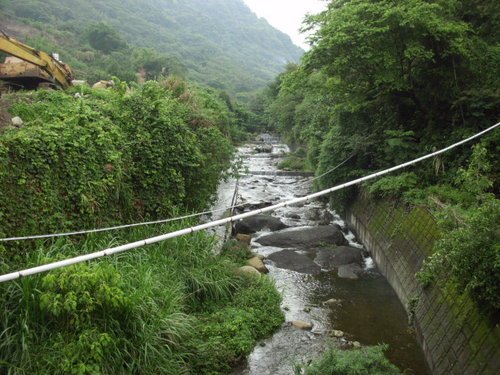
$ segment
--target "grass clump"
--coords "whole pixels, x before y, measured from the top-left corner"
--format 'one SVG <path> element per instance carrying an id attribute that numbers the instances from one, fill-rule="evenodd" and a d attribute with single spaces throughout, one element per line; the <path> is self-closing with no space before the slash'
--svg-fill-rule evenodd
<path id="1" fill-rule="evenodd" d="M 247 260 L 250 259 L 253 255 L 248 245 L 236 240 L 228 240 L 224 245 L 220 254 L 230 259 L 235 263 L 242 265 L 245 265 Z"/>
<path id="2" fill-rule="evenodd" d="M 379 345 L 354 350 L 342 351 L 333 347 L 329 349 L 318 359 L 309 365 L 305 366 L 300 365 L 296 367 L 295 374 L 298 375 L 397 375 L 401 373 L 384 355 L 385 350 L 387 350 L 387 345 Z"/>
<path id="3" fill-rule="evenodd" d="M 0 285 L 0 301 L 4 307 L 0 315 L 0 372 L 20 374 L 189 374 L 223 374 L 229 372 L 233 364 L 245 356 L 260 338 L 269 334 L 280 325 L 283 319 L 279 306 L 281 297 L 268 278 L 253 279 L 237 276 L 235 272 L 237 265 L 228 257 L 215 255 L 213 251 L 214 239 L 204 233 L 196 233 L 186 237 L 182 237 L 98 261 L 74 266 Z M 24 266 L 31 266 L 159 234 L 150 228 L 136 230 L 113 237 L 108 234 L 93 235 L 76 244 L 66 239 L 48 243 L 41 243 L 25 260 Z M 189 225 L 184 223 L 177 226 L 163 226 L 160 231 L 164 233 Z"/>

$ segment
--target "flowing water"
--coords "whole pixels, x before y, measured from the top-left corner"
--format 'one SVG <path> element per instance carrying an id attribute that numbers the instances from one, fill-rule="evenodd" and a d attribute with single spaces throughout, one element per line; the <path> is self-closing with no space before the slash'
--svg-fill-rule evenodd
<path id="1" fill-rule="evenodd" d="M 330 344 L 348 348 L 355 340 L 364 345 L 383 343 L 390 345 L 387 355 L 391 361 L 408 374 L 429 375 L 423 355 L 410 329 L 405 311 L 389 284 L 378 271 L 370 257 L 366 254 L 363 271 L 356 280 L 338 278 L 337 272 L 325 270 L 316 275 L 301 273 L 278 267 L 269 260 L 264 261 L 283 296 L 282 308 L 288 322 L 275 334 L 259 343 L 242 367 L 235 370 L 234 375 L 293 374 L 294 364 L 306 362 L 316 357 Z M 278 163 L 288 150 L 287 146 L 279 143 L 267 135 L 266 142 L 273 145 L 271 152 L 255 152 L 263 149 L 262 144 L 249 144 L 239 148 L 239 152 L 244 160 L 248 174 L 238 181 L 237 204 L 247 204 L 248 208 L 274 203 L 306 195 L 311 189 L 310 177 L 276 174 Z M 285 231 L 327 223 L 340 225 L 350 246 L 361 248 L 340 217 L 329 211 L 324 203 L 315 201 L 296 207 L 289 207 L 277 210 L 273 215 L 282 219 L 284 223 L 292 227 Z M 282 248 L 262 246 L 255 240 L 264 233 L 253 234 L 252 246 L 253 251 L 266 257 Z M 227 207 L 236 182 L 230 181 L 221 190 L 219 204 Z M 291 326 L 290 321 L 300 320 L 314 324 L 311 331 L 300 330 Z M 297 247 L 294 251 L 314 259 L 314 253 Z M 343 331 L 343 337 L 332 337 L 332 330 Z M 337 301 L 332 304 L 323 303 L 332 299 Z"/>

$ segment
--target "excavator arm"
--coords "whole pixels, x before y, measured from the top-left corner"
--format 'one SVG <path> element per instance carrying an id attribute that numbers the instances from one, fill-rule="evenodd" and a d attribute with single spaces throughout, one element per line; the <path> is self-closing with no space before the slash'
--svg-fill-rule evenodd
<path id="1" fill-rule="evenodd" d="M 72 85 L 72 81 L 74 77 L 72 72 L 69 66 L 57 60 L 50 55 L 42 51 L 39 51 L 10 37 L 3 32 L 0 33 L 0 51 L 4 52 L 9 55 L 16 57 L 37 66 L 51 76 L 59 86 L 60 85 L 64 90 Z"/>

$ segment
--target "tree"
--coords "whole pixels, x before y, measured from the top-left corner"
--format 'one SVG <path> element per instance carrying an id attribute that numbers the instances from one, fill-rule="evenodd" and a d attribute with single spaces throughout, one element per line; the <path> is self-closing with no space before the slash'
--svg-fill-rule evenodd
<path id="1" fill-rule="evenodd" d="M 106 54 L 108 54 L 114 51 L 122 50 L 128 47 L 125 41 L 117 31 L 108 25 L 104 23 L 100 22 L 91 26 L 88 30 L 87 33 L 88 42 L 93 48 Z"/>

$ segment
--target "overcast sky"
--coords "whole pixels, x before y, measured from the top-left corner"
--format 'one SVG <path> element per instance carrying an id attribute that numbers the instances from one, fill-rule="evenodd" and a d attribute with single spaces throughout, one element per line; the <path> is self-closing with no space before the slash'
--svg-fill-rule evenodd
<path id="1" fill-rule="evenodd" d="M 294 43 L 305 49 L 308 48 L 304 41 L 305 36 L 298 31 L 302 24 L 304 17 L 307 13 L 313 14 L 318 13 L 325 9 L 327 3 L 323 0 L 243 0 L 257 16 L 265 18 L 273 26 L 289 35 Z"/>

